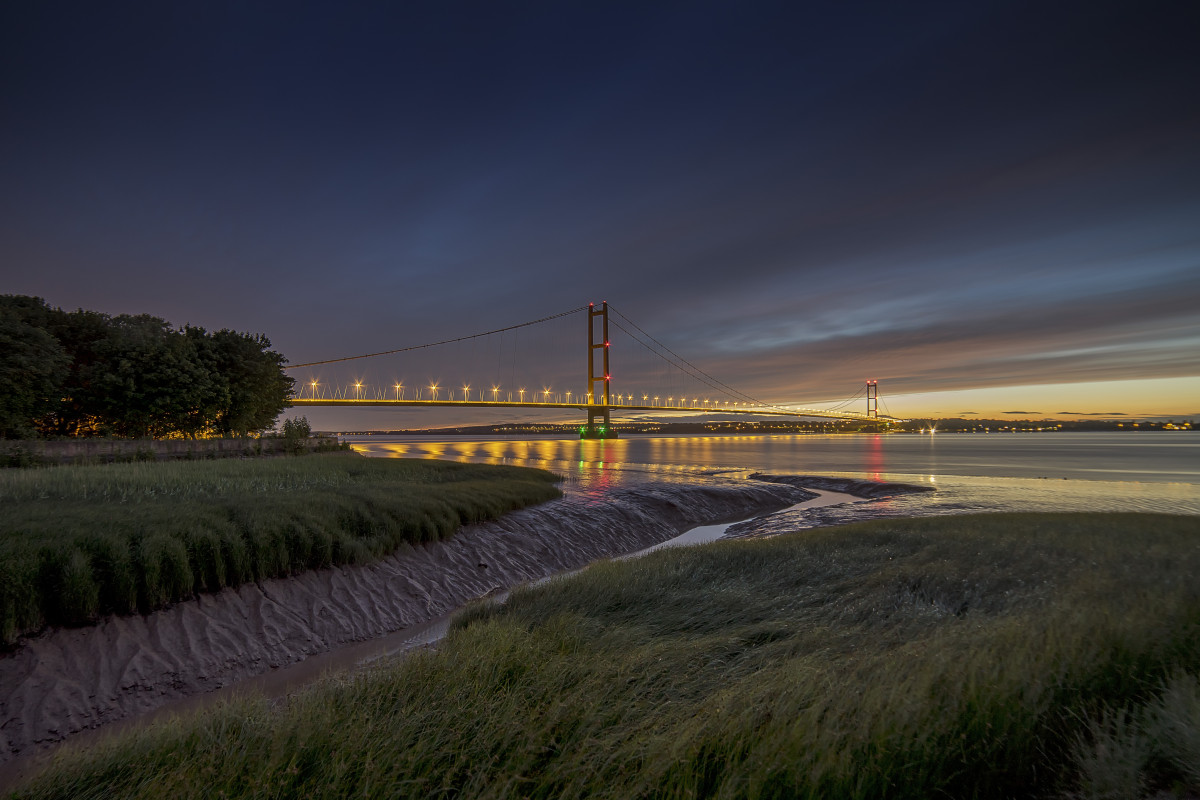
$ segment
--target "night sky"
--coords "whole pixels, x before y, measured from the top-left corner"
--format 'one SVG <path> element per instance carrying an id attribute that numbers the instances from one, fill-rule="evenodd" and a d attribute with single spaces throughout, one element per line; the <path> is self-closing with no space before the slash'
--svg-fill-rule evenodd
<path id="1" fill-rule="evenodd" d="M 819 404 L 847 398 L 876 377 L 893 414 L 1200 415 L 1200 8 L 1192 2 L 881 3 L 655 2 L 65 3 L 7 2 L 0 14 L 0 293 L 37 294 L 58 307 L 159 315 L 175 323 L 264 333 L 294 363 L 408 346 L 510 325 L 605 299 L 673 349 L 718 378 L 764 400 Z M 310 412 L 317 425 L 412 426 L 444 420 L 418 411 Z M 542 356 L 547 375 L 503 379 L 584 382 L 585 324 L 577 319 L 571 353 Z M 407 369 L 409 381 L 460 381 L 456 366 L 354 366 L 376 384 Z"/>

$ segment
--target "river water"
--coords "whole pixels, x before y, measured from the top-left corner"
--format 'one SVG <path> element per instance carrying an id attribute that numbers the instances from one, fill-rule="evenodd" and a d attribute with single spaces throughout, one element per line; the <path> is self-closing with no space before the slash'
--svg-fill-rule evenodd
<path id="1" fill-rule="evenodd" d="M 839 476 L 931 485 L 938 491 L 886 500 L 890 513 L 936 514 L 969 511 L 1150 511 L 1200 515 L 1200 431 L 1129 432 L 1047 432 L 1039 433 L 680 436 L 630 435 L 617 440 L 541 439 L 529 437 L 348 437 L 355 449 L 370 456 L 443 459 L 540 467 L 561 474 L 574 491 L 600 494 L 613 487 L 648 480 L 686 480 L 717 474 L 735 477 L 759 471 L 781 474 Z"/>

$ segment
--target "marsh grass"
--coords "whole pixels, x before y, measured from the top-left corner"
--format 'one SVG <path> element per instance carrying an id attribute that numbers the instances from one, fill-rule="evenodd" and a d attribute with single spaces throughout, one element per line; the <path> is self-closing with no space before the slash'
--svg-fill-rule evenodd
<path id="1" fill-rule="evenodd" d="M 464 612 L 440 647 L 354 676 L 330 679 L 278 708 L 250 699 L 65 757 L 18 796 L 39 798 L 182 797 L 878 798 L 1104 796 L 1110 784 L 1137 791 L 1200 791 L 1198 776 L 1181 768 L 1197 739 L 1196 676 L 1200 669 L 1200 519 L 1149 515 L 988 515 L 871 522 L 777 538 L 664 551 L 630 562 L 599 564 L 572 578 L 516 592 L 502 608 L 477 606 Z M 1108 785 L 1093 766 L 1110 766 L 1096 746 L 1123 753 Z"/>
<path id="2" fill-rule="evenodd" d="M 1171 796 L 1191 792 L 1193 797 L 1200 791 L 1200 681 L 1195 673 L 1180 672 L 1169 677 L 1159 692 L 1147 701 L 1110 710 L 1088 721 L 1086 729 L 1079 735 L 1072 755 L 1079 772 L 1079 790 L 1074 796 L 1091 800 L 1117 800 L 1144 796 L 1149 785 L 1156 784 Z"/>
<path id="3" fill-rule="evenodd" d="M 369 459 L 350 453 L 332 453 L 295 458 L 263 460 L 151 463 L 59 467 L 0 472 L 0 639 L 6 644 L 47 624 L 83 624 L 107 613 L 147 612 L 202 592 L 333 565 L 365 563 L 392 552 L 402 544 L 432 541 L 451 535 L 460 525 L 495 518 L 508 511 L 559 496 L 553 475 L 539 470 L 419 460 Z"/>

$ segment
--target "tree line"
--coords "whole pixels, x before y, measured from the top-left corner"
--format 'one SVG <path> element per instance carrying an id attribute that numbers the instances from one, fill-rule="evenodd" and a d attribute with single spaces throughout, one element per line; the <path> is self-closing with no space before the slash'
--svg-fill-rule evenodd
<path id="1" fill-rule="evenodd" d="M 273 351 L 266 336 L 223 329 L 212 333 L 190 324 L 177 329 L 164 319 L 146 314 L 115 316 L 81 309 L 71 312 L 49 306 L 42 298 L 17 295 L 0 295 L 0 436 L 6 438 L 111 436 L 168 438 L 179 437 L 240 436 L 269 429 L 288 403 L 294 381 L 282 371 L 287 359 Z"/>

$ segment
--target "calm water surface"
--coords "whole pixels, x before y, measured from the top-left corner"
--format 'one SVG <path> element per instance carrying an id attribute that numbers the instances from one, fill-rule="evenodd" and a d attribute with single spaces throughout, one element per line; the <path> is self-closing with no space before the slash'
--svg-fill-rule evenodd
<path id="1" fill-rule="evenodd" d="M 892 510 L 919 513 L 952 513 L 969 510 L 1121 510 L 1200 514 L 1200 431 L 1163 432 L 891 435 L 638 436 L 606 441 L 518 438 L 349 437 L 355 449 L 372 456 L 444 459 L 541 467 L 562 475 L 577 491 L 602 492 L 610 487 L 642 480 L 686 480 L 713 474 L 744 475 L 754 471 L 858 477 L 935 485 L 937 493 L 889 500 Z"/>

